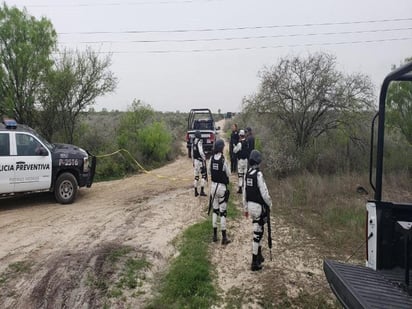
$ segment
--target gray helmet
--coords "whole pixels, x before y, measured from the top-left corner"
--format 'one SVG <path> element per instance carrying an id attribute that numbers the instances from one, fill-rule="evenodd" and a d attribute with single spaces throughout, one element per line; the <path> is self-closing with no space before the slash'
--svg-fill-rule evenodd
<path id="1" fill-rule="evenodd" d="M 214 148 L 215 152 L 214 150 L 215 153 L 222 152 L 223 152 L 224 145 L 224 141 L 222 139 L 218 139 L 215 143 Z"/>
<path id="2" fill-rule="evenodd" d="M 195 137 L 197 138 L 201 138 L 201 133 L 198 129 L 196 132 L 195 130 Z"/>
<path id="3" fill-rule="evenodd" d="M 255 150 L 255 149 L 251 151 L 249 159 L 249 163 L 252 165 L 259 165 L 261 163 L 262 159 L 261 153 L 257 150 Z"/>

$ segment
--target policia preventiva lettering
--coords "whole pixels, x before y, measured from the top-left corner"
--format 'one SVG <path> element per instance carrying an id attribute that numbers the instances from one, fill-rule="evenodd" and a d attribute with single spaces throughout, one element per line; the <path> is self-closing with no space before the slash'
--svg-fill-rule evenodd
<path id="1" fill-rule="evenodd" d="M 20 163 L 22 164 L 11 165 L 13 164 L 0 165 L 0 172 L 6 171 L 4 172 L 13 171 L 22 171 L 45 170 L 50 170 L 50 164 L 30 164 Z"/>

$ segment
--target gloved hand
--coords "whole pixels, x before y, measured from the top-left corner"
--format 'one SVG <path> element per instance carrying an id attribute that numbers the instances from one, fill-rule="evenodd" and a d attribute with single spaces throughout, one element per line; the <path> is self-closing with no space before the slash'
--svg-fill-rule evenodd
<path id="1" fill-rule="evenodd" d="M 245 211 L 244 214 L 244 215 L 247 220 L 249 216 L 248 211 Z"/>

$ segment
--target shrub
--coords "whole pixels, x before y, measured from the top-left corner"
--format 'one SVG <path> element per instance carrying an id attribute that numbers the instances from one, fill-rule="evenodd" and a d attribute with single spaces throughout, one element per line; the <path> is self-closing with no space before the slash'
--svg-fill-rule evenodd
<path id="1" fill-rule="evenodd" d="M 147 161 L 161 162 L 167 158 L 167 154 L 170 152 L 171 148 L 172 137 L 165 127 L 162 122 L 154 122 L 154 123 L 142 129 L 138 134 L 138 147 L 141 152 L 146 160 Z"/>

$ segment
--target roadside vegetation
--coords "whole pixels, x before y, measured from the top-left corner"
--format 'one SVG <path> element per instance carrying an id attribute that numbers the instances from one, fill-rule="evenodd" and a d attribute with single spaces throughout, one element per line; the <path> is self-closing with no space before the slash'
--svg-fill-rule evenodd
<path id="1" fill-rule="evenodd" d="M 210 261 L 210 256 L 212 233 L 211 215 L 203 221 L 187 228 L 180 237 L 176 241 L 179 254 L 173 261 L 167 273 L 160 279 L 159 294 L 151 303 L 147 308 L 210 308 L 215 304 L 219 303 L 217 288 L 215 282 L 215 271 L 213 266 Z M 228 202 L 228 218 L 233 219 L 240 216 L 242 212 L 233 204 L 233 197 Z M 232 186 L 229 186 L 229 190 L 232 191 Z"/>
<path id="2" fill-rule="evenodd" d="M 217 294 L 213 282 L 213 269 L 208 257 L 208 247 L 210 243 L 211 235 L 210 231 L 211 229 L 209 220 L 205 220 L 186 229 L 178 242 L 177 247 L 179 251 L 179 255 L 171 264 L 169 271 L 160 282 L 162 282 L 160 289 L 160 294 L 147 308 L 210 308 L 213 303 L 216 299 Z"/>
<path id="3" fill-rule="evenodd" d="M 102 180 L 117 179 L 135 173 L 142 172 L 140 167 L 136 164 L 134 159 L 146 169 L 153 169 L 173 160 L 183 153 L 182 146 L 185 136 L 187 113 L 164 113 L 154 111 L 151 106 L 136 99 L 126 112 L 90 112 L 86 114 L 82 122 L 84 134 L 80 135 L 77 143 L 98 157 L 98 162 L 96 172 L 96 181 Z M 106 156 L 124 148 L 130 155 L 122 153 Z"/>

